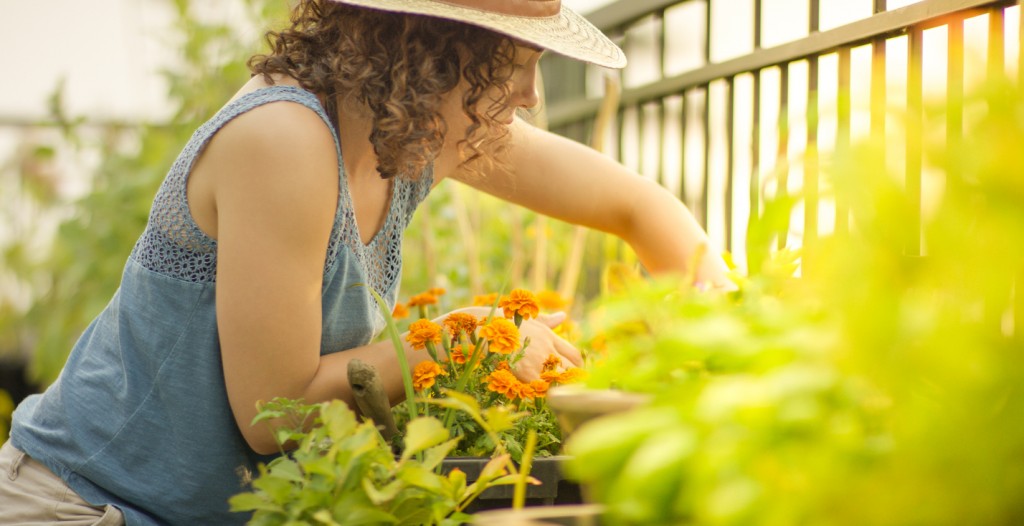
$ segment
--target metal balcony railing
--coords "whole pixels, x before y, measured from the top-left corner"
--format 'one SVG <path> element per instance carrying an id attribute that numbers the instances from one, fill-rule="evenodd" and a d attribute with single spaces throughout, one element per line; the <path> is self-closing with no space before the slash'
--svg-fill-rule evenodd
<path id="1" fill-rule="evenodd" d="M 855 19 L 823 28 L 824 14 L 856 4 L 856 0 L 799 0 L 786 2 L 767 0 L 622 0 L 590 14 L 589 19 L 621 43 L 632 63 L 620 74 L 623 87 L 609 154 L 675 191 L 722 247 L 742 255 L 747 217 L 759 213 L 765 192 L 801 192 L 802 210 L 792 218 L 788 234 L 780 237 L 780 245 L 811 245 L 824 232 L 848 229 L 849 214 L 841 196 L 821 196 L 818 152 L 844 147 L 863 134 L 887 136 L 886 122 L 901 116 L 900 141 L 890 146 L 892 159 L 901 159 L 908 190 L 920 200 L 922 189 L 922 148 L 920 137 L 926 95 L 933 95 L 946 105 L 946 140 L 952 145 L 962 136 L 964 84 L 994 74 L 1024 75 L 1020 40 L 1008 43 L 1006 35 L 1014 31 L 1020 36 L 1024 10 L 1015 2 L 984 0 L 923 0 L 887 10 L 886 0 L 863 0 Z M 551 57 L 543 66 L 548 95 L 547 114 L 550 129 L 578 140 L 587 140 L 602 96 L 594 81 L 597 72 Z M 905 253 L 920 255 L 920 209 L 907 230 Z M 768 45 L 765 34 L 784 25 L 793 37 Z M 720 56 L 721 42 L 747 42 L 744 51 Z M 697 52 L 697 60 L 672 58 Z"/>

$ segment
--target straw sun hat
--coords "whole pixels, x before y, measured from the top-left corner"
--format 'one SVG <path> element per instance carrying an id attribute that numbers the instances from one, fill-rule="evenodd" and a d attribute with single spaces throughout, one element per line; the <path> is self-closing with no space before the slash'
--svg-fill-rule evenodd
<path id="1" fill-rule="evenodd" d="M 333 0 L 345 4 L 387 11 L 437 17 L 466 23 L 492 30 L 571 58 L 610 68 L 623 68 L 626 64 L 626 59 L 621 49 L 608 39 L 603 33 L 584 18 L 561 4 L 561 0 Z"/>

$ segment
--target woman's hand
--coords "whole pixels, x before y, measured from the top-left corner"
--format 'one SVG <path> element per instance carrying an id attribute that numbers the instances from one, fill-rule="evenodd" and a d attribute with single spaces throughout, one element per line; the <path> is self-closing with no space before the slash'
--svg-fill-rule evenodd
<path id="1" fill-rule="evenodd" d="M 539 379 L 543 364 L 551 354 L 560 356 L 562 363 L 562 370 L 583 365 L 582 353 L 570 343 L 554 333 L 553 329 L 565 321 L 566 317 L 565 313 L 558 313 L 541 315 L 536 319 L 524 320 L 520 327 L 520 334 L 524 341 L 529 338 L 529 344 L 526 348 L 524 355 L 515 365 L 513 369 L 514 374 L 522 381 L 530 381 Z"/>
<path id="2" fill-rule="evenodd" d="M 513 367 L 514 374 L 522 381 L 530 381 L 539 379 L 543 364 L 551 354 L 560 356 L 562 363 L 562 370 L 572 367 L 582 367 L 583 363 L 582 353 L 573 345 L 553 332 L 555 328 L 566 320 L 566 314 L 562 312 L 549 314 L 544 314 L 535 319 L 524 320 L 519 329 L 521 342 L 529 338 L 529 344 L 526 348 L 524 355 Z M 472 314 L 483 320 L 490 314 L 491 309 L 486 307 L 466 307 L 452 312 L 460 312 Z M 437 323 L 442 323 L 447 314 L 433 321 Z"/>

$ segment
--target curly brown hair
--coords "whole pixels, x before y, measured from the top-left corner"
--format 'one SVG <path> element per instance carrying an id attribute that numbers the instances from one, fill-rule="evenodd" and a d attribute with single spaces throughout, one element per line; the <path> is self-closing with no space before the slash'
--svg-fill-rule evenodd
<path id="1" fill-rule="evenodd" d="M 494 32 L 453 21 L 348 6 L 328 0 L 299 0 L 292 11 L 290 28 L 265 33 L 271 52 L 252 56 L 247 63 L 253 75 L 262 74 L 269 84 L 273 74 L 285 74 L 319 97 L 333 120 L 337 118 L 339 96 L 365 105 L 372 113 L 372 131 L 369 138 L 379 161 L 377 169 L 383 179 L 398 175 L 414 179 L 437 157 L 449 128 L 440 112 L 443 96 L 465 79 L 469 87 L 462 99 L 463 109 L 471 122 L 459 144 L 467 162 L 492 160 L 500 148 L 491 149 L 507 131 L 495 119 L 510 99 L 508 82 L 511 77 L 515 51 L 512 39 Z M 499 94 L 495 101 L 489 93 Z"/>

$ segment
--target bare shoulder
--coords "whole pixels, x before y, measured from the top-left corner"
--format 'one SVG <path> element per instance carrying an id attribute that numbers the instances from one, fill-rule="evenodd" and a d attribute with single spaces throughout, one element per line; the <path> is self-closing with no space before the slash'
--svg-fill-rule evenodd
<path id="1" fill-rule="evenodd" d="M 219 238 L 219 225 L 224 221 L 229 201 L 240 205 L 261 207 L 266 211 L 275 208 L 282 211 L 302 207 L 307 212 L 321 211 L 325 214 L 333 214 L 338 186 L 338 158 L 334 139 L 329 127 L 315 111 L 299 103 L 280 101 L 258 106 L 234 118 L 214 135 L 194 166 L 189 183 L 189 200 L 195 218 L 200 227 L 214 238 Z"/>

